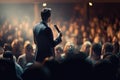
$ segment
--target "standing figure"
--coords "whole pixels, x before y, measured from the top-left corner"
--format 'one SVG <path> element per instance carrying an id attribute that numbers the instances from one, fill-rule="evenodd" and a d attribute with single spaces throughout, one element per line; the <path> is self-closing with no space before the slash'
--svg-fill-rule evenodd
<path id="1" fill-rule="evenodd" d="M 51 29 L 48 25 L 49 21 L 50 23 L 51 17 L 51 9 L 49 8 L 44 8 L 41 12 L 41 17 L 42 21 L 40 23 L 36 24 L 33 30 L 34 37 L 34 41 L 37 47 L 36 48 L 35 60 L 38 62 L 43 62 L 43 60 L 47 57 L 55 56 L 54 55 L 54 47 L 62 41 L 61 39 L 62 35 L 60 31 L 58 34 L 58 36 L 54 41 L 53 34 L 53 33 Z"/>

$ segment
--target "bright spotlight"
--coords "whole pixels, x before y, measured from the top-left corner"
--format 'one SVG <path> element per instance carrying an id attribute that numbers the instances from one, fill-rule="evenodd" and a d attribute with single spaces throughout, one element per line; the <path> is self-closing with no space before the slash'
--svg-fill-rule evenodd
<path id="1" fill-rule="evenodd" d="M 44 3 L 42 4 L 44 8 L 45 7 L 47 6 L 47 3 Z"/>
<path id="2" fill-rule="evenodd" d="M 89 2 L 89 6 L 93 6 L 93 3 L 91 2 Z"/>

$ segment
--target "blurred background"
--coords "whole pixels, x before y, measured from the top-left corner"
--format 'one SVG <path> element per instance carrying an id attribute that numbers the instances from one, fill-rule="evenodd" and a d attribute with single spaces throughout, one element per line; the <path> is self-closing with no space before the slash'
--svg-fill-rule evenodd
<path id="1" fill-rule="evenodd" d="M 67 41 L 71 41 L 78 46 L 82 44 L 84 41 L 88 40 L 92 42 L 97 41 L 103 43 L 106 41 L 112 41 L 112 40 L 114 37 L 118 39 L 119 41 L 120 29 L 119 31 L 120 23 L 120 1 L 118 0 L 72 0 L 47 0 L 4 0 L 0 0 L 0 41 L 1 41 L 0 45 L 3 46 L 5 42 L 6 43 L 10 43 L 10 45 L 15 38 L 22 40 L 23 42 L 27 40 L 34 44 L 33 39 L 33 35 L 32 30 L 35 24 L 39 22 L 40 22 L 40 10 L 45 7 L 49 7 L 52 8 L 52 20 L 50 24 L 50 26 L 52 29 L 55 37 L 56 39 L 57 33 L 54 29 L 53 25 L 55 24 L 59 27 L 63 34 L 63 42 L 60 44 L 64 46 L 64 45 Z M 104 36 L 103 34 L 104 32 Z"/>
<path id="2" fill-rule="evenodd" d="M 0 78 L 4 80 L 41 80 L 47 80 L 48 76 L 53 78 L 48 80 L 69 80 L 67 79 L 74 80 L 88 80 L 87 77 L 90 80 L 120 80 L 120 23 L 120 0 L 0 0 L 0 74 Z M 40 11 L 46 7 L 52 8 L 52 21 L 47 25 L 52 29 L 54 37 L 55 38 L 59 35 L 53 25 L 57 25 L 62 33 L 62 42 L 54 48 L 55 50 L 55 55 L 51 57 L 46 57 L 42 64 L 35 63 L 35 56 L 36 58 L 35 52 L 36 46 L 33 39 L 33 29 L 35 25 L 41 21 L 40 15 Z M 49 69 L 43 69 L 44 66 Z M 12 79 L 14 78 L 21 78 L 19 79 Z M 50 75 L 48 74 L 50 70 Z"/>

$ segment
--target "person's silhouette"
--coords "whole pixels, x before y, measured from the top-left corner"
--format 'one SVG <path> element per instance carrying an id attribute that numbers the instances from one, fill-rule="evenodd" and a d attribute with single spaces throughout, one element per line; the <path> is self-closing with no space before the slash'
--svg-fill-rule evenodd
<path id="1" fill-rule="evenodd" d="M 36 49 L 36 53 L 35 57 L 36 55 L 35 59 L 36 61 L 41 62 L 47 57 L 54 56 L 54 47 L 62 41 L 61 39 L 62 35 L 60 32 L 58 36 L 54 41 L 53 36 L 53 34 L 51 29 L 48 25 L 47 23 L 49 23 L 51 19 L 51 9 L 49 8 L 44 8 L 41 12 L 41 17 L 42 21 L 36 25 L 35 26 L 33 30 L 34 37 L 34 41 L 37 47 Z"/>

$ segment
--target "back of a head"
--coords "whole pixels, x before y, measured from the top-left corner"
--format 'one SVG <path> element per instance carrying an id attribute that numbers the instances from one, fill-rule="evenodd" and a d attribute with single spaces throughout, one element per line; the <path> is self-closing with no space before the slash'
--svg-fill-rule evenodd
<path id="1" fill-rule="evenodd" d="M 113 49 L 114 47 L 113 52 L 114 54 L 118 54 L 120 51 L 120 47 L 119 42 L 115 42 L 113 45 Z"/>
<path id="2" fill-rule="evenodd" d="M 1 59 L 0 60 L 0 78 L 4 80 L 17 80 L 16 72 L 15 67 L 15 66 L 14 62 L 8 59 L 3 59 L 5 58 Z"/>
<path id="3" fill-rule="evenodd" d="M 51 79 L 54 80 L 58 80 L 58 76 L 61 74 L 59 72 L 60 68 L 59 70 L 60 64 L 57 60 L 56 61 L 53 57 L 53 59 L 49 59 L 45 61 L 43 65 L 48 68 L 51 74 Z"/>
<path id="4" fill-rule="evenodd" d="M 59 65 L 58 61 L 57 61 L 53 58 L 47 58 L 49 59 L 45 59 L 43 65 L 50 68 L 54 68 L 55 70 L 54 66 L 58 66 Z"/>
<path id="5" fill-rule="evenodd" d="M 112 63 L 113 67 L 113 69 L 117 70 L 119 67 L 119 61 L 120 63 L 119 58 L 117 55 L 111 53 L 107 53 L 107 54 L 103 56 L 103 59 L 108 60 Z"/>
<path id="6" fill-rule="evenodd" d="M 19 39 L 14 39 L 11 44 L 12 48 L 12 51 L 16 58 L 18 59 L 18 57 L 22 54 L 23 48 L 23 41 Z"/>
<path id="7" fill-rule="evenodd" d="M 89 55 L 90 49 L 91 45 L 92 45 L 90 41 L 85 41 L 82 45 L 80 50 L 81 52 L 85 52 L 87 55 L 88 57 Z"/>
<path id="8" fill-rule="evenodd" d="M 12 48 L 15 49 L 13 48 L 17 48 L 21 47 L 22 43 L 23 45 L 23 41 L 19 39 L 14 39 L 11 44 Z"/>
<path id="9" fill-rule="evenodd" d="M 23 80 L 49 80 L 50 79 L 49 76 L 49 70 L 43 66 L 39 63 L 35 62 L 37 63 L 34 63 L 26 69 L 22 75 Z"/>
<path id="10" fill-rule="evenodd" d="M 43 9 L 42 9 L 41 13 L 41 17 L 43 21 L 47 21 L 48 19 L 51 15 L 51 8 L 45 8 Z"/>
<path id="11" fill-rule="evenodd" d="M 95 78 L 94 76 L 95 80 L 116 80 L 115 77 L 115 75 L 112 63 L 108 60 L 101 60 L 95 64 L 94 69 L 94 74 Z"/>
<path id="12" fill-rule="evenodd" d="M 113 45 L 111 43 L 107 42 L 104 44 L 103 45 L 103 52 L 104 50 L 103 54 L 109 52 L 113 52 Z"/>
<path id="13" fill-rule="evenodd" d="M 13 60 L 13 55 L 11 51 L 5 51 L 3 55 L 3 59 L 4 58 L 8 59 Z"/>
<path id="14" fill-rule="evenodd" d="M 86 54 L 81 52 L 78 54 L 74 54 L 71 58 L 67 59 L 62 63 L 61 63 L 60 67 L 61 65 L 60 70 L 61 75 L 59 75 L 63 77 L 61 77 L 62 79 L 60 80 L 69 80 L 67 79 L 74 80 L 86 80 L 91 79 L 92 69 L 92 63 L 85 57 L 88 57 L 83 54 Z"/>
<path id="15" fill-rule="evenodd" d="M 5 43 L 4 46 L 4 50 L 7 51 L 12 51 L 12 47 L 11 44 Z"/>
<path id="16" fill-rule="evenodd" d="M 92 46 L 92 51 L 93 51 L 95 55 L 100 56 L 101 55 L 102 45 L 98 43 L 94 43 Z"/>

